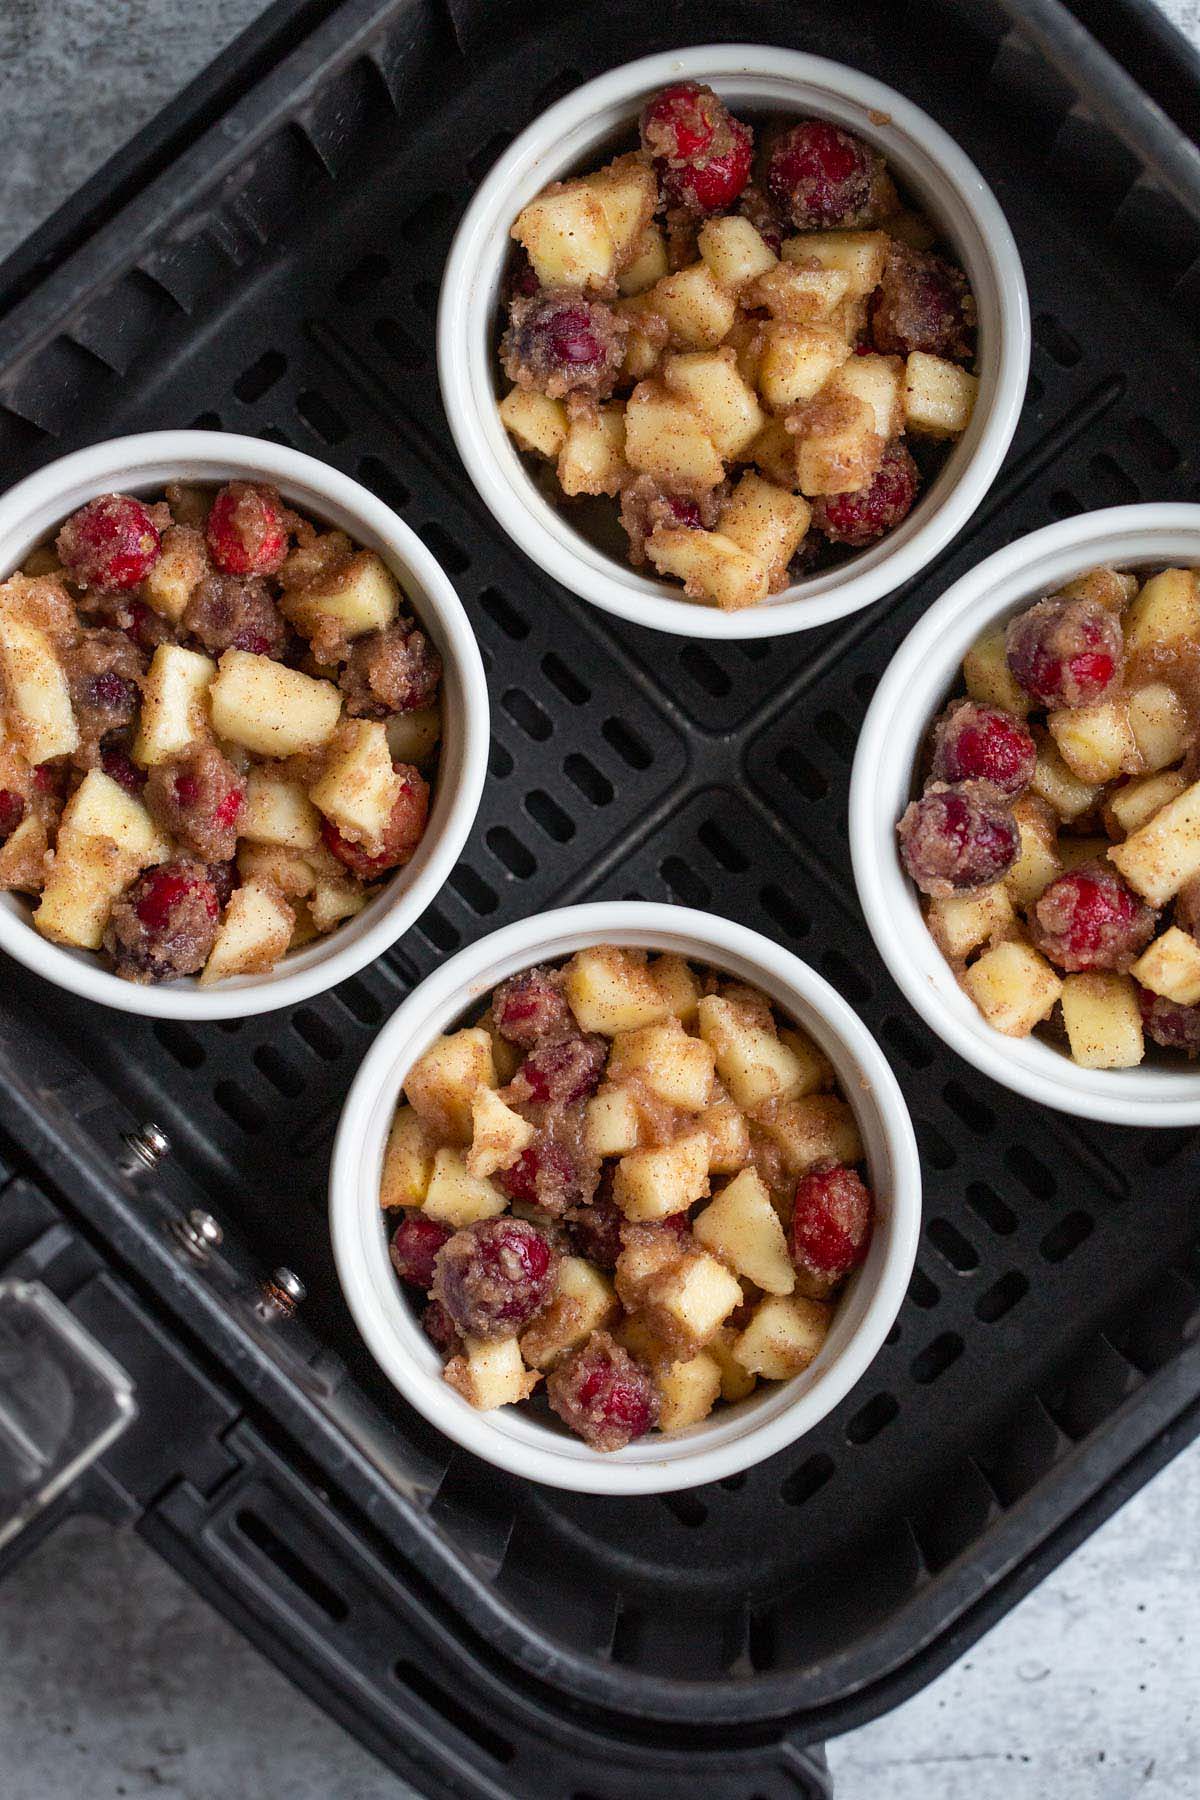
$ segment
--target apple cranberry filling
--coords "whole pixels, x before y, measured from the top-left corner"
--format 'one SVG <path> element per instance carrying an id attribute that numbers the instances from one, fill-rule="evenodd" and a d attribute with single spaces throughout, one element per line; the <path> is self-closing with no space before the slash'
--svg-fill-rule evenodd
<path id="1" fill-rule="evenodd" d="M 630 562 L 681 582 L 687 598 L 732 609 L 759 603 L 791 582 L 885 537 L 908 516 L 919 492 L 969 421 L 976 394 L 974 300 L 963 271 L 938 249 L 938 233 L 924 216 L 904 206 L 881 155 L 850 131 L 823 120 L 769 121 L 755 161 L 754 132 L 708 87 L 686 80 L 661 90 L 642 109 L 639 146 L 590 174 L 552 185 L 525 206 L 511 229 L 518 248 L 506 287 L 508 313 L 499 360 L 512 387 L 499 406 L 505 427 L 544 475 L 552 465 L 559 499 L 604 496 L 617 500 Z"/>
<path id="2" fill-rule="evenodd" d="M 174 484 L 155 502 L 113 493 L 87 502 L 0 587 L 0 888 L 36 897 L 32 924 L 55 943 L 103 952 L 118 975 L 145 984 L 198 973 L 201 981 L 268 970 L 286 951 L 330 931 L 365 905 L 374 884 L 411 859 L 424 832 L 439 734 L 440 659 L 404 605 L 399 585 L 378 556 L 292 512 L 268 485 L 236 480 L 217 490 Z"/>
<path id="3" fill-rule="evenodd" d="M 855 1119 L 815 1043 L 776 1013 L 763 994 L 673 957 L 604 946 L 579 952 L 562 966 L 538 965 L 499 984 L 478 1022 L 438 1039 L 412 1067 L 390 1132 L 381 1180 L 393 1268 L 406 1287 L 427 1297 L 421 1325 L 443 1358 L 446 1382 L 481 1410 L 528 1399 L 544 1376 L 543 1400 L 568 1428 L 600 1451 L 617 1450 L 651 1430 L 682 1431 L 766 1380 L 786 1380 L 812 1363 L 828 1331 L 841 1286 L 867 1256 L 874 1210 Z"/>
<path id="4" fill-rule="evenodd" d="M 924 896 L 930 931 L 985 1019 L 999 1031 L 1018 1038 L 1040 1030 L 1083 1066 L 1104 1069 L 1136 1066 L 1150 1043 L 1193 1057 L 1200 1051 L 1200 656 L 1200 587 L 1194 570 L 1171 567 L 1147 578 L 1099 567 L 980 637 L 963 662 L 966 696 L 953 700 L 932 727 L 925 791 L 909 805 L 898 825 L 901 860 Z"/>

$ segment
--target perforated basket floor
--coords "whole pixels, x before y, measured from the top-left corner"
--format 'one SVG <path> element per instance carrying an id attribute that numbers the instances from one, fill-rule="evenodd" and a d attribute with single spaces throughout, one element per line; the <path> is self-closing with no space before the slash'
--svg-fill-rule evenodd
<path id="1" fill-rule="evenodd" d="M 1197 497 L 1197 220 L 1164 193 L 992 5 L 839 5 L 527 7 L 476 25 L 467 63 L 432 8 L 362 0 L 237 108 L 238 129 L 211 134 L 0 328 L 0 453 L 7 478 L 102 435 L 185 422 L 257 433 L 327 458 L 370 486 L 418 530 L 455 580 L 481 639 L 494 705 L 491 775 L 473 840 L 442 897 L 398 948 L 358 979 L 292 1013 L 208 1028 L 148 1024 L 90 1009 L 14 973 L 9 1004 L 36 1010 L 132 1110 L 167 1127 L 181 1162 L 235 1238 L 302 1271 L 321 1404 L 427 1517 L 433 1585 L 456 1604 L 469 1577 L 476 1611 L 514 1660 L 548 1672 L 558 1690 L 659 1719 L 829 1721 L 938 1636 L 949 1642 L 977 1604 L 1111 1480 L 1141 1407 L 1169 1379 L 1195 1397 L 1200 1264 L 1195 1138 L 1088 1127 L 1019 1101 L 948 1054 L 905 1005 L 874 954 L 854 897 L 845 833 L 848 775 L 861 716 L 892 650 L 927 605 L 974 560 L 1051 518 L 1121 500 Z M 743 646 L 696 645 L 604 621 L 532 569 L 499 533 L 461 474 L 440 411 L 431 345 L 438 280 L 457 215 L 500 148 L 553 97 L 616 61 L 704 36 L 776 39 L 856 63 L 911 95 L 959 139 L 995 187 L 1023 251 L 1037 325 L 1033 375 L 1021 428 L 998 487 L 939 564 L 895 597 L 837 628 Z M 917 1271 L 888 1347 L 848 1401 L 793 1451 L 704 1491 L 620 1504 L 523 1487 L 454 1452 L 398 1402 L 363 1355 L 338 1294 L 323 1216 L 327 1142 L 349 1080 L 382 1018 L 445 953 L 494 926 L 552 904 L 593 896 L 683 901 L 749 922 L 814 964 L 858 1009 L 884 1044 L 907 1094 L 922 1147 L 927 1217 Z"/>

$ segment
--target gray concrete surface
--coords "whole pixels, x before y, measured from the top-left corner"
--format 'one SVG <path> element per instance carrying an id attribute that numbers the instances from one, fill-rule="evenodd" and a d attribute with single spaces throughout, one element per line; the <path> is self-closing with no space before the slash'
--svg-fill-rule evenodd
<path id="1" fill-rule="evenodd" d="M 1200 1447 L 1182 1456 L 956 1666 L 895 1713 L 829 1747 L 840 1800 L 1194 1800 L 1200 1795 L 1200 1640 L 1196 1602 L 1200 1568 Z M 11 1800 L 402 1800 L 405 1790 L 281 1679 L 136 1540 L 81 1521 L 46 1543 L 4 1586 L 0 1612 L 0 1797 Z M 259 10 L 256 0 L 0 0 L 0 254 L 16 243 Z M 1200 41 L 1200 0 L 1165 0 L 1166 10 Z"/>

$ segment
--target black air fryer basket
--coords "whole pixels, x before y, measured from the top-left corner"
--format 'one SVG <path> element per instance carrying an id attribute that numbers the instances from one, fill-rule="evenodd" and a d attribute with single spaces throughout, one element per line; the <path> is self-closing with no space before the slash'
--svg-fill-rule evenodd
<path id="1" fill-rule="evenodd" d="M 443 895 L 395 950 L 334 992 L 291 1011 L 209 1027 L 150 1022 L 91 1008 L 6 962 L 0 1018 L 0 1113 L 9 1165 L 0 1206 L 0 1275 L 48 1291 L 132 1379 L 139 1416 L 5 1551 L 11 1558 L 73 1506 L 92 1505 L 136 1527 L 333 1714 L 428 1795 L 664 1800 L 685 1782 L 715 1800 L 825 1793 L 819 1742 L 896 1704 L 956 1656 L 1195 1432 L 1200 1421 L 1200 1153 L 1193 1133 L 1110 1130 L 1033 1108 L 963 1065 L 908 1010 L 877 958 L 855 901 L 845 834 L 849 767 L 863 711 L 895 645 L 948 582 L 1004 542 L 1065 514 L 1125 500 L 1197 498 L 1200 159 L 1185 135 L 1200 115 L 1196 65 L 1146 5 L 1035 0 L 912 0 L 476 5 L 466 0 L 283 0 L 0 272 L 0 466 L 6 483 L 76 446 L 132 430 L 190 423 L 258 434 L 326 458 L 369 486 L 414 525 L 458 585 L 484 649 L 495 719 L 490 778 L 471 843 Z M 783 42 L 857 65 L 909 95 L 965 146 L 1006 208 L 1026 264 L 1037 340 L 1028 400 L 1004 473 L 968 528 L 925 575 L 848 622 L 789 638 L 729 645 L 663 637 L 601 617 L 530 566 L 500 533 L 460 470 L 440 408 L 432 347 L 437 287 L 457 216 L 500 149 L 551 100 L 606 67 L 667 46 L 719 38 Z M 360 1056 L 398 1000 L 452 949 L 508 920 L 582 897 L 670 899 L 743 919 L 821 969 L 877 1033 L 905 1089 L 922 1147 L 927 1219 L 911 1290 L 884 1352 L 839 1410 L 788 1452 L 705 1490 L 620 1503 L 528 1486 L 458 1452 L 402 1404 L 364 1353 L 339 1294 L 323 1210 L 329 1137 Z"/>

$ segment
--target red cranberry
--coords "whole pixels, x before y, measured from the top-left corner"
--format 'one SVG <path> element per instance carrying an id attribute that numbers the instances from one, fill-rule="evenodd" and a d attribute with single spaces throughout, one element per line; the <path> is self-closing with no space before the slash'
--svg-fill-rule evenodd
<path id="1" fill-rule="evenodd" d="M 1098 700 L 1119 680 L 1123 667 L 1123 635 L 1117 615 L 1090 599 L 1048 598 L 1011 621 L 1007 629 L 1007 658 L 1009 669 L 1020 686 L 1039 704 L 1050 707 L 1078 707 Z"/>
<path id="2" fill-rule="evenodd" d="M 206 528 L 208 548 L 215 564 L 223 572 L 236 575 L 268 575 L 278 571 L 288 553 L 288 534 L 282 506 L 277 492 L 266 484 L 234 481 L 221 488 L 211 506 Z"/>
<path id="3" fill-rule="evenodd" d="M 152 867 L 137 878 L 115 902 L 102 940 L 120 976 L 139 982 L 152 983 L 194 973 L 204 966 L 216 935 L 219 910 L 216 896 L 202 864 L 181 860 Z"/>
<path id="4" fill-rule="evenodd" d="M 560 1215 L 583 1198 L 581 1175 L 576 1160 L 562 1144 L 542 1132 L 509 1168 L 497 1173 L 495 1179 L 508 1198 L 529 1204 L 552 1216 Z"/>
<path id="5" fill-rule="evenodd" d="M 1030 922 L 1034 943 L 1053 962 L 1065 970 L 1127 969 L 1154 934 L 1156 915 L 1108 864 L 1095 860 L 1053 879 L 1038 899 Z"/>
<path id="6" fill-rule="evenodd" d="M 703 523 L 700 506 L 696 501 L 679 495 L 663 495 L 663 503 L 669 511 L 673 526 L 679 528 L 700 529 Z"/>
<path id="7" fill-rule="evenodd" d="M 424 834 L 429 805 L 429 788 L 419 772 L 410 765 L 395 763 L 394 767 L 401 776 L 403 785 L 392 810 L 381 850 L 373 854 L 343 836 L 330 819 L 322 822 L 323 841 L 332 854 L 364 882 L 374 881 L 411 860 Z"/>
<path id="8" fill-rule="evenodd" d="M 227 906 L 232 895 L 239 882 L 237 864 L 232 860 L 212 862 L 208 866 L 209 878 L 217 895 L 218 901 L 222 909 Z"/>
<path id="9" fill-rule="evenodd" d="M 510 323 L 501 348 L 508 374 L 557 398 L 575 390 L 599 396 L 610 392 L 623 362 L 624 329 L 609 306 L 600 301 L 587 300 L 575 292 L 559 291 L 541 292 L 530 300 L 517 300 L 511 308 Z"/>
<path id="10" fill-rule="evenodd" d="M 844 1164 L 834 1164 L 809 1171 L 799 1182 L 796 1192 L 790 1234 L 791 1259 L 798 1270 L 822 1281 L 838 1282 L 861 1264 L 867 1255 L 873 1220 L 873 1196 L 855 1170 Z"/>
<path id="11" fill-rule="evenodd" d="M 546 1236 L 525 1220 L 507 1216 L 477 1222 L 452 1235 L 436 1255 L 434 1296 L 443 1303 L 457 1328 L 466 1336 L 485 1339 L 509 1336 L 519 1332 L 551 1301 L 557 1279 L 557 1259 Z"/>
<path id="12" fill-rule="evenodd" d="M 147 655 L 151 655 L 160 643 L 172 641 L 171 628 L 166 620 L 143 602 L 134 600 L 126 603 L 127 622 L 122 627 L 128 637 Z"/>
<path id="13" fill-rule="evenodd" d="M 505 286 L 505 297 L 510 300 L 514 298 L 530 298 L 538 293 L 540 284 L 525 249 L 517 246 L 510 265 Z"/>
<path id="14" fill-rule="evenodd" d="M 0 841 L 6 842 L 23 820 L 27 808 L 23 797 L 12 790 L 0 790 Z"/>
<path id="15" fill-rule="evenodd" d="M 985 784 L 967 783 L 955 788 L 934 783 L 920 799 L 911 803 L 897 826 L 902 860 L 911 878 L 924 893 L 937 897 L 998 882 L 1016 860 L 1020 844 L 1019 830 L 1011 812 Z"/>
<path id="16" fill-rule="evenodd" d="M 918 351 L 961 362 L 970 358 L 973 346 L 974 304 L 965 275 L 959 268 L 933 253 L 914 250 L 895 241 L 891 243 L 883 276 L 872 305 L 870 319 L 873 345 L 881 353 L 905 356 Z"/>
<path id="17" fill-rule="evenodd" d="M 899 525 L 910 511 L 916 499 L 920 478 L 915 462 L 905 446 L 897 441 L 887 445 L 880 467 L 869 485 L 861 490 L 817 497 L 813 503 L 813 525 L 832 542 L 860 548 L 878 540 Z"/>
<path id="18" fill-rule="evenodd" d="M 567 1222 L 568 1237 L 574 1252 L 606 1270 L 614 1270 L 622 1248 L 621 1229 L 624 1216 L 611 1197 L 611 1180 L 607 1185 L 608 1191 L 599 1191 L 591 1203 L 577 1208 L 571 1213 Z"/>
<path id="19" fill-rule="evenodd" d="M 135 765 L 126 750 L 114 746 L 103 748 L 101 755 L 101 766 L 104 773 L 130 794 L 139 795 L 146 783 L 146 773 Z"/>
<path id="20" fill-rule="evenodd" d="M 971 780 L 985 780 L 1010 799 L 1027 788 L 1036 770 L 1037 752 L 1031 733 L 1020 719 L 1000 709 L 964 700 L 953 703 L 935 724 L 932 775 L 936 780 L 953 783 Z"/>
<path id="21" fill-rule="evenodd" d="M 161 546 L 160 534 L 148 509 L 137 498 L 112 493 L 92 500 L 69 517 L 59 532 L 56 548 L 67 574 L 81 587 L 109 591 L 124 591 L 139 585 L 157 561 Z"/>
<path id="22" fill-rule="evenodd" d="M 554 970 L 546 966 L 539 966 L 525 971 L 500 984 L 492 996 L 492 1014 L 497 1031 L 508 1041 L 522 1048 L 530 1048 L 546 1035 L 571 1024 L 571 1013 Z"/>
<path id="23" fill-rule="evenodd" d="M 868 225 L 876 221 L 880 210 L 880 189 L 884 171 L 882 158 L 862 140 L 826 120 L 806 120 L 797 124 L 774 141 L 769 150 L 765 182 L 767 191 L 782 216 L 799 229 Z"/>
<path id="24" fill-rule="evenodd" d="M 84 703 L 97 710 L 130 715 L 136 710 L 140 697 L 137 685 L 112 671 L 108 671 L 94 676 L 87 682 Z"/>
<path id="25" fill-rule="evenodd" d="M 245 790 L 241 785 L 229 788 L 225 796 L 214 809 L 213 818 L 214 823 L 219 829 L 224 830 L 235 826 L 241 814 L 245 801 Z"/>
<path id="26" fill-rule="evenodd" d="M 437 1253 L 453 1234 L 448 1226 L 427 1216 L 418 1210 L 407 1210 L 392 1237 L 389 1252 L 394 1269 L 401 1280 L 427 1291 L 433 1286 L 434 1266 Z"/>
<path id="27" fill-rule="evenodd" d="M 441 1303 L 435 1300 L 429 1302 L 421 1316 L 422 1329 L 445 1360 L 460 1349 L 459 1335 L 449 1314 Z"/>
<path id="28" fill-rule="evenodd" d="M 1138 999 L 1146 1034 L 1162 1048 L 1182 1051 L 1193 1057 L 1200 1051 L 1200 1005 L 1184 1005 L 1173 1002 L 1139 987 Z"/>
<path id="29" fill-rule="evenodd" d="M 546 1381 L 546 1393 L 551 1408 L 575 1434 L 599 1451 L 614 1451 L 645 1435 L 658 1421 L 661 1398 L 650 1374 L 604 1331 L 598 1331 L 553 1370 Z"/>
<path id="30" fill-rule="evenodd" d="M 733 205 L 748 183 L 753 155 L 753 136 L 749 127 L 734 117 L 711 88 L 690 80 L 664 88 L 646 104 L 641 117 L 641 138 L 644 149 L 653 158 L 664 202 L 699 215 L 725 210 Z"/>
<path id="31" fill-rule="evenodd" d="M 198 894 L 207 912 L 215 919 L 219 913 L 219 905 L 211 883 L 195 874 L 190 865 L 164 863 L 147 872 L 139 881 L 140 892 L 134 903 L 136 913 L 141 922 L 153 931 L 161 931 L 168 923 L 172 909 L 189 894 Z"/>
<path id="32" fill-rule="evenodd" d="M 62 795 L 66 771 L 62 764 L 44 763 L 34 769 L 32 778 L 34 786 L 40 793 Z"/>
<path id="33" fill-rule="evenodd" d="M 515 1078 L 514 1085 L 524 1089 L 530 1100 L 539 1105 L 569 1105 L 590 1095 L 599 1084 L 607 1058 L 607 1043 L 602 1037 L 594 1034 L 589 1036 L 573 1035 L 541 1044 L 526 1057 Z"/>

